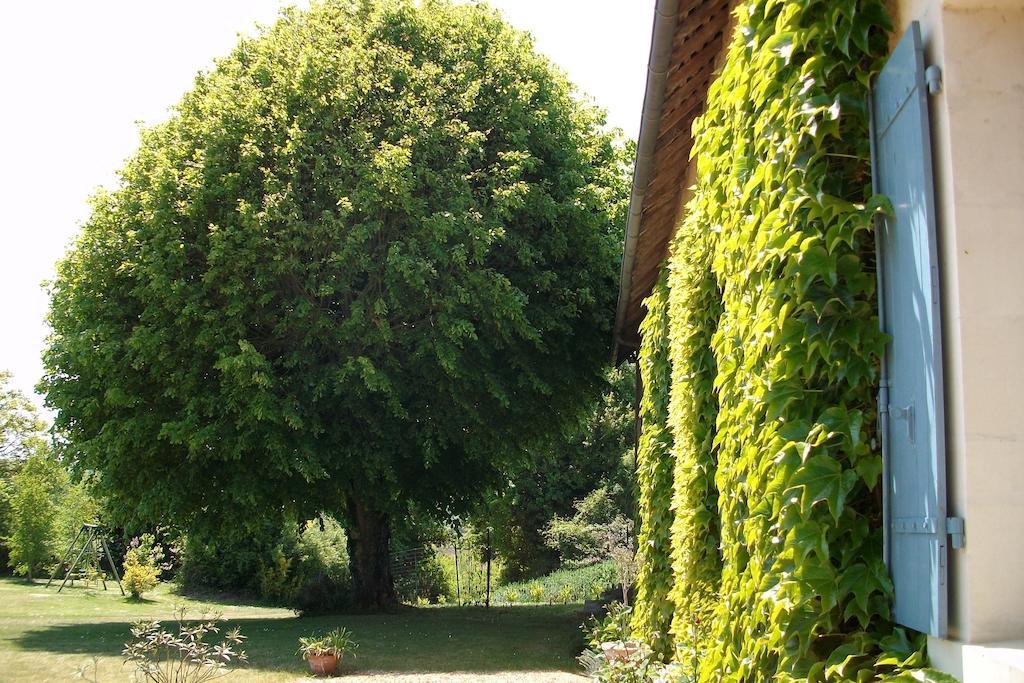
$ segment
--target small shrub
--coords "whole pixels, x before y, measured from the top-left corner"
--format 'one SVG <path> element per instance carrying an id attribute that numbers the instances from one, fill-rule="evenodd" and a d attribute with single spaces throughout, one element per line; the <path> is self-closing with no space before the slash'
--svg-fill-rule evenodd
<path id="1" fill-rule="evenodd" d="M 186 608 L 178 608 L 176 612 L 177 634 L 164 630 L 159 622 L 151 621 L 135 622 L 130 629 L 134 640 L 126 644 L 123 652 L 126 663 L 131 662 L 144 680 L 156 683 L 199 683 L 224 676 L 230 673 L 229 665 L 233 662 L 248 660 L 243 651 L 235 651 L 233 647 L 241 644 L 245 638 L 237 628 L 228 631 L 221 642 L 217 644 L 207 642 L 206 638 L 211 634 L 220 632 L 217 623 L 221 615 L 210 615 L 195 623 L 185 623 Z"/>
<path id="2" fill-rule="evenodd" d="M 622 603 L 614 602 L 608 605 L 606 616 L 601 619 L 593 618 L 583 628 L 590 646 L 595 649 L 600 649 L 602 643 L 632 640 L 630 624 L 632 616 L 632 609 Z"/>
<path id="3" fill-rule="evenodd" d="M 136 563 L 126 560 L 124 566 L 124 574 L 122 580 L 123 585 L 132 598 L 139 599 L 147 592 L 151 591 L 157 585 L 158 581 L 159 570 L 155 567 Z"/>
<path id="4" fill-rule="evenodd" d="M 333 517 L 324 516 L 306 522 L 298 538 L 296 552 L 297 564 L 295 568 L 297 588 L 293 606 L 307 614 L 335 611 L 347 606 L 350 601 L 351 578 L 347 548 L 347 538 L 343 528 Z"/>
<path id="5" fill-rule="evenodd" d="M 519 603 L 522 599 L 522 595 L 518 590 L 512 589 L 508 589 L 504 591 L 505 601 L 511 604 Z"/>
<path id="6" fill-rule="evenodd" d="M 534 582 L 528 585 L 527 591 L 530 601 L 534 603 L 539 603 L 544 599 L 545 593 L 545 589 L 543 585 L 537 582 Z"/>
<path id="7" fill-rule="evenodd" d="M 462 604 L 481 604 L 485 601 L 487 585 L 486 551 L 484 538 L 479 532 L 467 531 L 460 536 L 459 543 L 458 583 L 457 584 L 455 557 L 453 553 L 441 552 L 436 557 L 444 572 L 446 592 L 449 601 L 461 600 Z M 491 576 L 492 597 L 501 595 L 498 577 L 502 577 L 504 570 L 504 561 L 498 557 L 492 557 Z"/>
<path id="8" fill-rule="evenodd" d="M 293 558 L 286 556 L 281 546 L 277 546 L 272 550 L 269 562 L 259 561 L 258 579 L 259 591 L 261 597 L 276 604 L 289 605 L 293 603 L 298 593 L 298 586 L 292 572 Z"/>
<path id="9" fill-rule="evenodd" d="M 438 603 L 443 596 L 446 600 L 449 596 L 454 597 L 456 593 L 453 582 L 453 576 L 448 573 L 442 563 L 442 556 L 435 554 L 429 553 L 415 559 L 413 565 L 404 567 L 402 571 L 395 576 L 395 583 L 396 591 L 403 602 L 411 604 L 427 604 Z"/>
<path id="10" fill-rule="evenodd" d="M 557 601 L 567 605 L 573 600 L 574 594 L 573 589 L 571 585 L 566 584 L 557 592 Z"/>
<path id="11" fill-rule="evenodd" d="M 607 558 L 604 537 L 606 533 L 603 528 L 621 516 L 611 490 L 606 486 L 601 486 L 574 503 L 575 513 L 572 517 L 565 518 L 555 514 L 543 533 L 547 545 L 558 551 L 564 565 L 569 566 L 593 563 Z"/>
<path id="12" fill-rule="evenodd" d="M 637 649 L 624 657 L 611 659 L 601 651 L 585 650 L 577 659 L 588 676 L 603 683 L 695 683 L 678 672 L 674 665 L 664 665 L 654 657 L 650 647 L 640 643 Z"/>
<path id="13" fill-rule="evenodd" d="M 163 549 L 155 541 L 154 537 L 150 534 L 143 534 L 142 536 L 133 538 L 125 555 L 123 563 L 123 574 L 122 583 L 132 597 L 138 600 L 145 593 L 156 587 L 161 570 L 160 563 L 164 557 Z"/>

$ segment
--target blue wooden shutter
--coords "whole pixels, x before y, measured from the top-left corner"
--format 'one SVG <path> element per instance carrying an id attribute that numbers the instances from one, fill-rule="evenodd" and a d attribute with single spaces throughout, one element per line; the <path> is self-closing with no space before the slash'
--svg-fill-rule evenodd
<path id="1" fill-rule="evenodd" d="M 938 637 L 947 635 L 947 561 L 944 414 L 939 288 L 934 193 L 924 58 L 920 27 L 915 21 L 896 47 L 879 76 L 872 93 L 874 190 L 890 198 L 895 212 L 880 223 L 877 237 L 878 251 L 880 320 L 891 341 L 885 352 L 885 372 L 879 398 L 885 467 L 886 548 L 890 572 L 895 586 L 895 622 Z"/>

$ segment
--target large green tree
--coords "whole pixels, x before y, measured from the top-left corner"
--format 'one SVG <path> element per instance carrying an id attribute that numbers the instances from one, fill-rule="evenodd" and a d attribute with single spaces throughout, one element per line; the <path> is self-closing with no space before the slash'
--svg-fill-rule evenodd
<path id="1" fill-rule="evenodd" d="M 484 6 L 402 0 L 340 0 L 289 13 L 255 39 L 244 39 L 185 95 L 168 122 L 144 132 L 139 150 L 122 171 L 120 187 L 95 197 L 92 214 L 53 282 L 45 390 L 78 467 L 96 470 L 113 512 L 150 520 L 237 525 L 286 511 L 302 519 L 327 510 L 347 515 L 357 595 L 366 606 L 384 606 L 395 599 L 388 567 L 389 517 L 404 501 L 450 513 L 524 459 L 532 445 L 574 424 L 601 382 L 614 301 L 618 245 L 627 186 L 624 157 L 598 111 L 578 99 L 564 76 L 532 48 L 531 40 Z"/>

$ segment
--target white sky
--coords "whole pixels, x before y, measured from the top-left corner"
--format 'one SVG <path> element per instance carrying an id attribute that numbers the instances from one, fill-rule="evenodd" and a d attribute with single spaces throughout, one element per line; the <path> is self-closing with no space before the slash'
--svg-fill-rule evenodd
<path id="1" fill-rule="evenodd" d="M 230 52 L 239 33 L 251 33 L 256 23 L 272 22 L 280 5 L 307 3 L 272 0 L 108 0 L 26 1 L 6 3 L 0 9 L 0 252 L 0 368 L 13 372 L 15 386 L 36 399 L 33 386 L 41 378 L 47 299 L 40 283 L 53 276 L 53 267 L 89 213 L 86 200 L 96 187 L 113 185 L 116 170 L 138 145 L 138 123 L 153 124 L 166 118 L 168 109 L 190 88 L 195 72 L 211 67 L 213 58 Z M 638 133 L 655 0 L 491 0 L 512 24 L 534 34 L 538 48 L 569 73 L 570 78 L 608 112 L 609 122 L 634 138 Z"/>

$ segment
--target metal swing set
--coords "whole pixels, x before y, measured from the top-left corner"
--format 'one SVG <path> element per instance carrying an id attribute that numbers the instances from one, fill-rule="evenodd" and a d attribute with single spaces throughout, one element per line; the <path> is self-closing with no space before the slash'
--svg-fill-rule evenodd
<path id="1" fill-rule="evenodd" d="M 61 560 L 58 564 L 46 585 L 46 589 L 53 582 L 78 546 L 80 539 L 85 538 L 73 561 L 68 568 L 63 580 L 58 589 L 59 594 L 69 580 L 74 584 L 73 573 L 88 551 L 95 568 L 100 570 L 101 554 L 105 556 L 122 595 L 125 595 L 116 566 L 105 537 L 99 531 L 99 525 L 91 524 L 84 524 L 70 544 Z M 107 584 L 104 572 L 100 572 L 100 578 L 104 590 L 107 590 Z"/>

